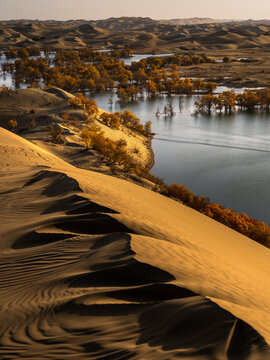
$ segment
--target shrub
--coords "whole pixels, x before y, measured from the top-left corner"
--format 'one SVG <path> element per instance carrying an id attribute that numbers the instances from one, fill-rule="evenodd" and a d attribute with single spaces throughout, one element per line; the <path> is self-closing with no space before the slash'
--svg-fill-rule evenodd
<path id="1" fill-rule="evenodd" d="M 150 136 L 152 133 L 152 129 L 151 127 L 152 123 L 151 121 L 147 121 L 144 126 L 144 133 L 146 136 Z"/>
<path id="2" fill-rule="evenodd" d="M 57 143 L 63 142 L 62 141 L 62 136 L 61 136 L 63 129 L 59 126 L 51 124 L 52 125 L 48 126 L 46 130 L 50 133 L 52 141 L 52 142 Z"/>
<path id="3" fill-rule="evenodd" d="M 61 116 L 61 117 L 64 122 L 68 122 L 70 119 L 70 115 L 67 113 L 63 113 Z"/>
<path id="4" fill-rule="evenodd" d="M 84 98 L 84 107 L 89 115 L 92 116 L 96 116 L 98 113 L 98 109 L 96 101 L 88 99 L 87 97 L 85 100 Z"/>
<path id="5" fill-rule="evenodd" d="M 126 147 L 127 145 L 127 141 L 126 140 L 122 138 L 122 139 L 116 141 L 116 144 L 118 148 L 121 147 Z"/>
<path id="6" fill-rule="evenodd" d="M 68 100 L 68 101 L 70 105 L 71 106 L 76 109 L 80 108 L 84 108 L 90 116 L 96 116 L 98 112 L 98 108 L 96 102 L 96 101 L 85 98 L 84 97 L 82 93 L 78 93 L 75 97 Z"/>
<path id="7" fill-rule="evenodd" d="M 9 120 L 8 122 L 8 126 L 10 130 L 14 130 L 15 128 L 15 126 L 16 128 L 18 124 L 16 120 Z"/>
<path id="8" fill-rule="evenodd" d="M 140 151 L 138 147 L 134 147 L 132 150 L 133 153 L 136 154 L 140 154 Z"/>
<path id="9" fill-rule="evenodd" d="M 92 133 L 90 130 L 83 130 L 81 133 L 81 138 L 82 140 L 85 144 L 87 149 L 89 149 L 91 144 L 93 134 Z"/>
<path id="10" fill-rule="evenodd" d="M 117 129 L 117 131 L 120 127 L 120 121 L 119 117 L 114 114 L 106 113 L 105 112 L 100 115 L 100 120 L 102 120 L 105 124 L 113 129 Z"/>
<path id="11" fill-rule="evenodd" d="M 181 200 L 184 203 L 188 205 L 192 205 L 193 204 L 194 194 L 184 186 L 183 185 L 173 184 L 168 187 L 168 193 L 169 195 Z"/>
<path id="12" fill-rule="evenodd" d="M 89 148 L 91 144 L 93 148 L 105 157 L 110 165 L 116 165 L 121 166 L 123 170 L 128 171 L 135 169 L 136 165 L 132 158 L 128 153 L 126 149 L 126 141 L 121 139 L 117 141 L 114 141 L 108 138 L 106 138 L 100 130 L 94 127 L 82 131 L 81 136 L 82 139 L 85 143 L 88 148 Z"/>
<path id="13" fill-rule="evenodd" d="M 84 102 L 84 98 L 82 93 L 78 93 L 74 98 L 70 98 L 68 101 L 70 105 L 71 106 L 76 109 L 77 109 L 83 106 Z"/>
<path id="14" fill-rule="evenodd" d="M 0 86 L 0 92 L 4 92 L 13 91 L 11 89 L 4 85 L 5 86 Z"/>
<path id="15" fill-rule="evenodd" d="M 28 120 L 29 122 L 29 127 L 33 129 L 34 128 L 36 127 L 36 121 L 34 117 L 35 116 L 29 116 Z"/>

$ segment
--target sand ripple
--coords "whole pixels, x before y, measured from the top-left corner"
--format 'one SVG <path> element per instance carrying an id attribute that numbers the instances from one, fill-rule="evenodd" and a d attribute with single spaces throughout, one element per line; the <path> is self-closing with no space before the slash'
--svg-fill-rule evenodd
<path id="1" fill-rule="evenodd" d="M 0 359 L 9 359 L 167 359 L 266 359 L 268 348 L 262 337 L 250 326 L 206 298 L 178 285 L 176 277 L 169 271 L 138 260 L 131 242 L 136 240 L 137 232 L 117 219 L 118 212 L 91 200 L 82 190 L 78 182 L 64 173 L 42 169 L 2 178 L 1 206 L 2 212 L 1 217 L 5 225 L 5 233 L 1 233 L 0 284 Z M 182 251 L 180 247 L 173 251 Z"/>

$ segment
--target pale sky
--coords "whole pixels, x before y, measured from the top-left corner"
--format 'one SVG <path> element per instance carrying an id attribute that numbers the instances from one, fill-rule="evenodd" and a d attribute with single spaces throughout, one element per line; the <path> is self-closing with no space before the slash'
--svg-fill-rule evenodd
<path id="1" fill-rule="evenodd" d="M 256 19 L 270 19 L 270 0 L 257 0 L 255 1 L 245 0 L 164 0 L 65 0 L 0 0 L 0 20 L 17 19 L 39 19 L 43 20 L 48 19 L 64 20 L 71 19 L 104 19 L 109 17 L 130 16 L 135 16 L 150 17 L 156 19 L 183 18 L 194 17 L 209 17 L 221 19 L 247 19 L 251 18 Z"/>

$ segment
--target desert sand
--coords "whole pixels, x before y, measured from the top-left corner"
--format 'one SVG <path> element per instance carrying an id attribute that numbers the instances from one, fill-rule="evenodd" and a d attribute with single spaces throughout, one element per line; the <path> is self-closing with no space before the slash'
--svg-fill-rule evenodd
<path id="1" fill-rule="evenodd" d="M 269 20 L 253 21 L 223 22 L 204 20 L 198 21 L 194 19 L 190 21 L 177 19 L 164 21 L 154 20 L 150 18 L 130 17 L 123 17 L 92 21 L 81 20 L 67 21 L 36 21 L 30 20 L 0 21 L 0 48 L 15 46 L 50 46 L 54 48 L 79 48 L 83 46 L 93 46 L 97 48 L 123 48 L 126 44 L 135 50 L 163 52 L 185 50 L 191 51 L 195 50 L 200 51 L 222 49 L 244 49 L 269 48 L 269 30 L 270 24 Z"/>
<path id="2" fill-rule="evenodd" d="M 189 360 L 270 359 L 270 250 L 195 211 L 173 200 L 127 181 L 94 171 L 77 168 L 50 152 L 0 127 L 0 269 L 0 359 L 138 359 L 160 360 L 183 359 Z"/>
<path id="3" fill-rule="evenodd" d="M 31 46 L 43 48 L 48 47 L 52 49 L 80 49 L 84 47 L 91 47 L 96 50 L 105 49 L 121 49 L 126 46 L 132 48 L 135 53 L 160 54 L 176 53 L 181 55 L 204 54 L 217 60 L 222 60 L 224 56 L 228 56 L 233 61 L 229 63 L 206 64 L 189 67 L 181 67 L 182 76 L 195 77 L 201 77 L 216 81 L 221 81 L 230 86 L 269 86 L 270 76 L 270 58 L 269 53 L 270 35 L 270 20 L 260 20 L 234 21 L 206 19 L 176 19 L 164 21 L 160 21 L 149 18 L 123 17 L 93 21 L 80 20 L 66 21 L 52 21 L 17 20 L 0 22 L 0 49 L 2 50 L 14 47 Z M 249 62 L 238 62 L 239 58 L 247 58 Z"/>
<path id="4" fill-rule="evenodd" d="M 0 92 L 0 125 L 8 129 L 8 121 L 12 119 L 17 119 L 18 124 L 16 131 L 24 137 L 55 154 L 59 157 L 78 167 L 101 171 L 108 173 L 110 170 L 102 158 L 94 151 L 85 151 L 85 144 L 81 139 L 80 134 L 82 129 L 86 129 L 90 126 L 83 117 L 84 111 L 80 109 L 76 110 L 71 108 L 68 101 L 73 95 L 59 88 L 50 88 L 46 90 L 33 89 L 29 88 L 16 91 Z M 92 124 L 100 128 L 105 137 L 115 141 L 122 140 L 126 141 L 126 148 L 128 152 L 139 165 L 146 167 L 151 167 L 154 161 L 154 157 L 151 148 L 151 140 L 136 132 L 121 125 L 119 130 L 114 130 L 107 126 L 100 120 L 100 115 L 105 111 L 99 108 L 97 116 L 92 120 Z M 62 128 L 62 140 L 60 144 L 52 144 L 48 131 L 46 129 L 51 125 Z M 78 123 L 74 125 L 71 121 L 65 122 L 62 118 L 63 114 L 68 114 L 76 118 Z M 30 125 L 34 119 L 34 128 Z"/>

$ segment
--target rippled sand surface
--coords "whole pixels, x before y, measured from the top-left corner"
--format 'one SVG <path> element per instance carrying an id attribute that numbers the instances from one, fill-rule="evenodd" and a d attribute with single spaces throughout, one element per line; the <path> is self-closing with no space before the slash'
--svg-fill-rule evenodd
<path id="1" fill-rule="evenodd" d="M 270 251 L 262 246 L 185 206 L 131 183 L 105 175 L 76 168 L 21 138 L 0 128 L 0 220 L 0 359 L 185 359 L 269 359 L 270 325 L 269 307 L 270 283 Z"/>

